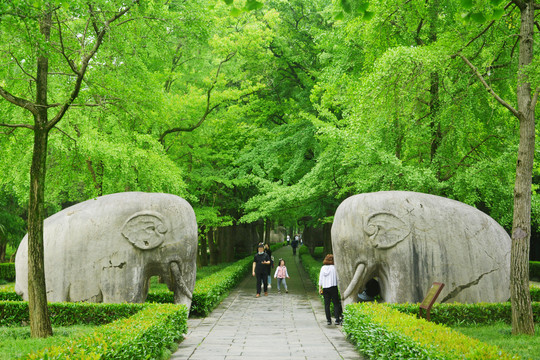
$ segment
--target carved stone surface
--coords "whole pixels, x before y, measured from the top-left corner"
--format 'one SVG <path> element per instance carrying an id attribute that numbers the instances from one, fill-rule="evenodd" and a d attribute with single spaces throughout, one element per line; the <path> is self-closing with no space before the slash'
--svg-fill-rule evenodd
<path id="1" fill-rule="evenodd" d="M 45 271 L 48 302 L 79 301 L 116 303 L 127 302 L 144 302 L 147 295 L 150 276 L 160 276 L 174 293 L 175 302 L 190 305 L 196 276 L 197 226 L 193 209 L 185 200 L 175 195 L 158 193 L 128 192 L 108 195 L 83 202 L 63 210 L 44 220 Z M 28 300 L 27 239 L 26 235 L 19 246 L 15 262 L 16 270 L 16 290 L 24 299 Z"/>
<path id="2" fill-rule="evenodd" d="M 442 302 L 459 302 L 463 303 L 508 301 L 510 295 L 509 284 L 511 239 L 502 227 L 488 215 L 468 205 L 449 199 L 427 194 L 397 191 L 357 194 L 342 202 L 336 212 L 332 229 L 332 243 L 341 294 L 345 304 L 355 302 L 358 294 L 369 280 L 375 277 L 380 282 L 382 300 L 390 303 L 421 302 L 433 282 L 443 282 L 445 286 L 437 301 Z"/>

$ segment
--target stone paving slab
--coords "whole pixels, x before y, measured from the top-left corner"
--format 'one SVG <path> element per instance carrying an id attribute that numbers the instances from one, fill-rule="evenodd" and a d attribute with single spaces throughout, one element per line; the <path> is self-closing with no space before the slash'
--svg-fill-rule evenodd
<path id="1" fill-rule="evenodd" d="M 256 359 L 263 358 L 267 360 L 279 359 L 306 360 L 363 359 L 351 343 L 347 341 L 339 326 L 327 326 L 323 306 L 314 286 L 302 267 L 297 256 L 293 257 L 291 247 L 284 247 L 273 254 L 277 262 L 280 257 L 285 259 L 290 277 L 287 281 L 289 292 L 278 294 L 276 280 L 272 278 L 272 286 L 269 290 L 269 295 L 256 298 L 255 278 L 249 276 L 206 318 L 188 320 L 188 334 L 170 360 L 209 360 Z"/>

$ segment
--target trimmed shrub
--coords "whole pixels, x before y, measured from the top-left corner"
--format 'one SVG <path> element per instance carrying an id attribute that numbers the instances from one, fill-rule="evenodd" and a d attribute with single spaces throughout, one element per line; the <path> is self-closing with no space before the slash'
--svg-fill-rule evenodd
<path id="1" fill-rule="evenodd" d="M 120 318 L 131 317 L 149 304 L 131 304 L 77 303 L 65 303 L 49 303 L 48 306 L 51 323 L 55 326 L 69 326 L 78 324 L 93 325 L 101 325 L 109 323 Z M 0 301 L 0 313 L 3 315 L 0 318 L 0 326 L 20 326 L 29 323 L 29 311 L 27 302 L 19 301 Z"/>
<path id="2" fill-rule="evenodd" d="M 166 305 L 148 304 L 140 311 L 127 319 L 118 320 L 107 325 L 102 326 L 93 333 L 74 340 L 69 341 L 61 345 L 45 349 L 27 356 L 26 359 L 103 359 L 158 359 L 166 357 L 187 330 L 187 309 L 184 305 L 164 304 Z"/>
<path id="3" fill-rule="evenodd" d="M 382 304 L 372 303 L 360 303 L 346 306 L 343 329 L 349 338 L 361 352 L 371 358 L 398 359 L 412 358 L 417 359 L 516 359 L 519 357 L 507 354 L 495 346 L 486 344 L 443 326 L 428 322 L 423 319 L 417 319 Z"/>
<path id="4" fill-rule="evenodd" d="M 201 316 L 207 316 L 222 300 L 228 293 L 228 291 L 235 287 L 250 271 L 250 266 L 253 261 L 253 257 L 249 256 L 227 267 L 222 270 L 204 278 L 196 283 L 192 301 L 190 315 Z"/>
<path id="5" fill-rule="evenodd" d="M 17 294 L 16 293 L 13 289 L 14 288 L 0 288 L 0 301 L 22 301 L 22 297 Z"/>
<path id="6" fill-rule="evenodd" d="M 456 303 L 448 304 L 435 303 L 431 309 L 430 316 L 431 321 L 438 324 L 453 325 L 490 324 L 500 322 L 511 323 L 511 302 L 503 303 L 488 303 L 460 304 Z M 388 304 L 386 305 L 403 313 L 416 316 L 419 312 L 419 304 Z M 540 302 L 533 302 L 532 305 L 534 317 L 536 321 L 540 321 Z"/>
<path id="7" fill-rule="evenodd" d="M 540 287 L 534 285 L 530 285 L 531 301 L 536 302 L 540 302 Z"/>
<path id="8" fill-rule="evenodd" d="M 233 288 L 250 272 L 253 257 L 249 256 L 232 264 L 217 272 L 197 281 L 194 289 L 190 313 L 190 316 L 206 316 L 219 304 L 232 288 Z M 164 303 L 170 303 L 174 302 L 174 296 L 173 292 L 166 290 L 150 291 L 147 297 L 147 302 Z"/>
<path id="9" fill-rule="evenodd" d="M 303 266 L 308 274 L 310 279 L 315 285 L 318 290 L 318 286 L 320 270 L 322 266 L 322 262 L 314 259 L 309 253 L 308 248 L 302 245 L 299 250 L 299 256 Z"/>
<path id="10" fill-rule="evenodd" d="M 0 263 L 0 280 L 4 280 L 8 282 L 12 282 L 15 281 L 15 264 L 13 263 Z"/>
<path id="11" fill-rule="evenodd" d="M 206 316 L 228 295 L 229 291 L 237 285 L 250 271 L 253 260 L 253 256 L 251 255 L 197 281 L 195 285 L 190 312 L 190 316 Z M 172 303 L 174 300 L 174 294 L 167 290 L 161 290 L 159 291 L 150 291 L 147 297 L 147 302 L 164 303 Z M 284 243 L 272 244 L 270 249 L 273 251 L 283 247 Z"/>
<path id="12" fill-rule="evenodd" d="M 529 264 L 529 277 L 531 280 L 540 281 L 540 261 L 530 261 Z"/>

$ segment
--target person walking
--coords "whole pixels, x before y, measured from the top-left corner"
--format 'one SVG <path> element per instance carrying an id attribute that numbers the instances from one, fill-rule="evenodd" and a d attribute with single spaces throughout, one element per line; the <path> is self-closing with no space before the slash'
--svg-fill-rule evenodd
<path id="1" fill-rule="evenodd" d="M 283 285 L 285 289 L 285 292 L 288 293 L 287 283 L 286 282 L 286 278 L 290 278 L 288 274 L 287 269 L 285 265 L 285 260 L 281 259 L 279 259 L 279 264 L 275 271 L 274 278 L 277 278 L 277 283 L 278 293 L 281 293 L 280 286 Z"/>
<path id="2" fill-rule="evenodd" d="M 267 278 L 268 284 L 268 288 L 271 288 L 271 276 L 272 268 L 274 267 L 274 263 L 272 255 L 272 251 L 269 246 L 267 242 L 264 246 L 264 252 L 269 255 L 270 261 L 270 265 L 267 266 L 267 272 L 268 280 Z"/>
<path id="3" fill-rule="evenodd" d="M 321 268 L 319 278 L 319 293 L 323 295 L 326 316 L 328 325 L 332 325 L 330 307 L 331 301 L 334 305 L 335 325 L 342 325 L 342 307 L 338 292 L 337 281 L 337 275 L 334 263 L 334 258 L 332 254 L 328 254 L 323 261 L 323 265 Z"/>
<path id="4" fill-rule="evenodd" d="M 268 274 L 267 270 L 270 263 L 270 259 L 268 255 L 264 251 L 264 246 L 261 242 L 258 245 L 258 251 L 254 258 L 252 269 L 252 274 L 257 280 L 257 292 L 256 297 L 260 297 L 261 289 L 261 281 L 263 285 L 264 295 L 267 296 L 268 294 Z"/>
<path id="5" fill-rule="evenodd" d="M 294 239 L 292 241 L 291 246 L 293 251 L 293 255 L 296 255 L 296 249 L 298 246 L 299 240 L 299 236 L 297 235 L 295 235 Z"/>

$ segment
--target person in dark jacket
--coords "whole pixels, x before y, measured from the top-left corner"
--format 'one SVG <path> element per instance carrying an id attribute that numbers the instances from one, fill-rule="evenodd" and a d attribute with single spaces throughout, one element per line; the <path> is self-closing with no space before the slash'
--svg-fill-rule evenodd
<path id="1" fill-rule="evenodd" d="M 274 264 L 272 258 L 272 250 L 271 250 L 269 245 L 265 243 L 264 248 L 264 252 L 269 255 L 270 261 L 270 265 L 267 266 L 268 282 L 268 288 L 271 288 L 271 273 L 274 266 Z"/>
<path id="2" fill-rule="evenodd" d="M 292 241 L 291 246 L 293 251 L 293 255 L 296 255 L 296 250 L 299 244 L 299 236 L 297 235 L 295 235 L 294 239 Z"/>
<path id="3" fill-rule="evenodd" d="M 264 251 L 264 246 L 261 242 L 258 246 L 258 253 L 254 257 L 252 269 L 252 275 L 257 278 L 257 292 L 256 297 L 260 297 L 261 289 L 261 281 L 264 288 L 264 293 L 266 297 L 268 294 L 268 268 L 271 263 L 270 258 Z"/>

